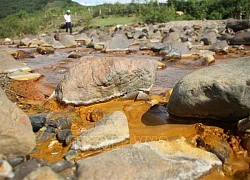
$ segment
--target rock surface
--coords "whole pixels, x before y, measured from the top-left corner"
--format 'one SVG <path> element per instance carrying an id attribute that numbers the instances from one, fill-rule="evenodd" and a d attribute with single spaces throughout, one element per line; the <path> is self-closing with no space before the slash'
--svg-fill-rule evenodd
<path id="1" fill-rule="evenodd" d="M 102 120 L 98 121 L 94 128 L 93 128 L 82 133 L 72 144 L 71 149 L 75 149 L 76 150 L 80 149 L 82 151 L 99 149 L 100 148 L 106 147 L 113 144 L 121 142 L 130 137 L 129 132 L 127 117 L 126 116 L 123 112 L 119 111 L 115 111 L 115 112 L 109 115 L 104 117 Z"/>
<path id="2" fill-rule="evenodd" d="M 130 145 L 88 158 L 77 162 L 79 166 L 77 171 L 79 180 L 86 179 L 197 179 L 204 175 L 211 170 L 212 170 L 214 166 L 220 166 L 222 163 L 215 155 L 195 147 L 186 142 L 184 137 L 181 138 L 167 141 L 155 141 Z"/>
<path id="3" fill-rule="evenodd" d="M 99 57 L 87 56 L 81 58 L 78 64 L 71 68 L 59 85 L 57 87 L 55 91 L 56 96 L 58 100 L 65 103 L 80 104 L 86 105 L 88 104 L 110 100 L 112 98 L 117 97 L 133 92 L 141 90 L 145 91 L 149 91 L 154 82 L 155 82 L 157 65 L 156 61 L 148 59 L 133 59 L 113 57 Z"/>
<path id="4" fill-rule="evenodd" d="M 3 154 L 11 154 L 26 155 L 32 151 L 36 144 L 35 141 L 35 136 L 32 130 L 32 127 L 29 118 L 25 113 L 9 100 L 2 89 L 0 87 L 0 125 L 1 123 L 0 130 L 0 152 Z"/>
<path id="5" fill-rule="evenodd" d="M 8 73 L 13 72 L 18 70 L 27 71 L 31 71 L 31 69 L 22 63 L 18 61 L 16 61 L 12 55 L 8 53 L 6 49 L 5 50 L 1 50 L 0 48 L 0 65 L 1 63 L 0 69 L 0 73 Z"/>
<path id="6" fill-rule="evenodd" d="M 250 116 L 250 73 L 247 67 L 250 67 L 250 58 L 242 58 L 240 59 L 232 60 L 227 62 L 198 70 L 186 76 L 175 86 L 167 106 L 169 113 L 176 116 L 187 117 L 210 118 L 220 120 L 233 120 L 235 121 Z"/>

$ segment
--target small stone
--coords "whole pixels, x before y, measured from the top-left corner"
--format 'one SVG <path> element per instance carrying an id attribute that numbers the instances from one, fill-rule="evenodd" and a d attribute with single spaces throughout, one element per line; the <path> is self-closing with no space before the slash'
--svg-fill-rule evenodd
<path id="1" fill-rule="evenodd" d="M 78 153 L 78 151 L 76 150 L 70 150 L 65 154 L 64 158 L 68 161 L 72 159 L 77 157 Z"/>
<path id="2" fill-rule="evenodd" d="M 0 160 L 0 177 L 9 178 L 13 178 L 15 175 L 12 170 L 12 168 L 10 164 L 6 161 L 4 160 Z"/>
<path id="3" fill-rule="evenodd" d="M 55 163 L 51 165 L 51 169 L 57 173 L 58 173 L 68 168 L 70 168 L 74 166 L 76 164 L 72 161 L 61 161 L 56 163 Z"/>
<path id="4" fill-rule="evenodd" d="M 57 134 L 56 136 L 58 141 L 64 145 L 62 146 L 67 146 L 73 138 L 72 133 L 69 129 L 64 129 L 64 130 L 58 133 Z"/>
<path id="5" fill-rule="evenodd" d="M 31 122 L 32 127 L 34 132 L 38 132 L 40 129 L 41 128 L 45 125 L 46 119 L 45 115 L 43 114 L 36 114 L 38 115 L 33 115 L 29 116 L 29 118 Z"/>

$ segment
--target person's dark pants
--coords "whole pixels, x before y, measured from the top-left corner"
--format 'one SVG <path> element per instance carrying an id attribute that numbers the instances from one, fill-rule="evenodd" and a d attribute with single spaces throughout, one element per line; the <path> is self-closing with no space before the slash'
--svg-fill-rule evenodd
<path id="1" fill-rule="evenodd" d="M 70 29 L 70 33 L 72 33 L 72 27 L 71 22 L 66 22 L 66 31 L 67 33 L 69 28 Z"/>

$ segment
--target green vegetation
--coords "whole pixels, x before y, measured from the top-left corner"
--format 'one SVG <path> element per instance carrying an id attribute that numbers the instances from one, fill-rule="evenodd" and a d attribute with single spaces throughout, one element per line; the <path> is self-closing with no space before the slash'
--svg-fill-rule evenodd
<path id="1" fill-rule="evenodd" d="M 66 9 L 70 9 L 72 13 L 73 30 L 79 31 L 85 28 L 108 26 L 111 26 L 119 24 L 127 24 L 131 22 L 140 21 L 147 23 L 166 22 L 176 20 L 184 20 L 201 19 L 205 18 L 209 20 L 233 18 L 242 18 L 248 19 L 250 16 L 250 0 L 168 0 L 167 3 L 161 3 L 155 0 L 146 1 L 142 4 L 135 0 L 131 0 L 131 3 L 127 4 L 122 4 L 118 3 L 112 4 L 106 4 L 95 6 L 82 6 L 70 0 L 62 0 L 58 1 L 52 0 L 2 0 L 2 4 L 0 14 L 0 38 L 11 37 L 17 37 L 21 34 L 37 34 L 41 32 L 49 32 L 57 30 L 63 30 L 64 26 L 64 22 L 63 15 Z M 176 14 L 176 11 L 183 11 L 184 15 L 180 16 Z"/>

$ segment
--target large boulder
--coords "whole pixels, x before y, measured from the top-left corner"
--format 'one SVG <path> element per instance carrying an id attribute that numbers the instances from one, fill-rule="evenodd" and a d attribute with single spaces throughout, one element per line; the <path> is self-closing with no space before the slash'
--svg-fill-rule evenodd
<path id="1" fill-rule="evenodd" d="M 0 152 L 7 155 L 9 154 L 26 155 L 31 152 L 34 148 L 36 144 L 35 140 L 35 136 L 33 132 L 31 124 L 28 116 L 14 104 L 9 100 L 2 89 L 0 87 L 0 125 L 1 123 L 0 130 Z"/>
<path id="2" fill-rule="evenodd" d="M 81 58 L 76 65 L 72 67 L 69 72 L 67 72 L 63 80 L 60 82 L 55 91 L 56 96 L 59 101 L 67 103 L 80 104 L 86 105 L 97 102 L 101 102 L 109 100 L 112 98 L 117 97 L 137 91 L 142 90 L 149 91 L 154 82 L 156 78 L 156 73 L 157 65 L 156 61 L 149 59 L 131 59 L 119 57 L 97 57 L 87 56 Z"/>
<path id="3" fill-rule="evenodd" d="M 233 120 L 235 121 L 250 116 L 250 72 L 248 67 L 250 66 L 250 58 L 239 59 L 233 60 L 220 64 L 198 70 L 188 75 L 178 82 L 174 89 L 167 106 L 169 113 L 176 116 L 187 117 L 210 118 L 220 120 Z"/>
<path id="4" fill-rule="evenodd" d="M 236 31 L 244 30 L 250 28 L 250 22 L 247 20 L 232 19 L 228 19 L 230 20 L 227 20 L 226 29 L 229 28 L 233 29 L 233 31 L 238 32 Z"/>
<path id="5" fill-rule="evenodd" d="M 121 34 L 116 34 L 118 35 L 115 35 L 112 39 L 107 42 L 105 49 L 106 52 L 111 51 L 121 51 L 128 50 L 130 43 L 126 36 Z"/>
<path id="6" fill-rule="evenodd" d="M 201 149 L 195 147 L 191 145 L 182 137 L 182 138 L 165 141 L 153 141 L 145 143 L 140 143 L 132 145 L 128 145 L 120 148 L 78 161 L 78 167 L 77 172 L 79 180 L 90 179 L 166 179 L 197 179 L 203 176 L 211 170 L 222 165 L 221 161 L 213 154 Z"/>

